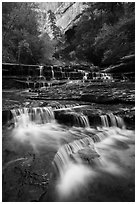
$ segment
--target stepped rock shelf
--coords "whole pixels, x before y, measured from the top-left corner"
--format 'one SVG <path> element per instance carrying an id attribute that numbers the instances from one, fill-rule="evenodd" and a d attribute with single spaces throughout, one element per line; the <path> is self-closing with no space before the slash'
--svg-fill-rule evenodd
<path id="1" fill-rule="evenodd" d="M 56 79 L 55 69 L 51 69 L 51 79 L 47 80 L 41 67 L 36 67 L 37 77 L 33 75 L 33 79 L 27 75 L 27 79 L 11 77 L 8 84 L 3 80 L 3 109 L 2 113 L 3 131 L 3 201 L 8 202 L 48 202 L 55 201 L 112 202 L 134 202 L 135 198 L 135 151 L 134 147 L 135 143 L 135 109 L 134 105 L 135 101 L 135 83 L 128 80 L 125 81 L 122 79 L 118 81 L 111 79 L 101 80 L 99 75 L 93 76 L 97 79 L 89 79 L 83 80 L 84 73 L 81 73 L 81 79 Z"/>
<path id="2" fill-rule="evenodd" d="M 61 103 L 52 101 L 50 102 L 34 101 L 26 103 L 26 107 L 15 108 L 4 112 L 6 117 L 3 132 L 3 201 L 36 201 L 40 202 L 47 201 L 114 201 L 134 201 L 134 134 L 133 127 L 127 130 L 124 121 L 119 115 L 119 112 L 113 115 L 112 111 L 100 109 L 92 104 L 88 105 L 80 104 L 74 101 L 70 103 L 66 101 Z M 73 187 L 72 179 L 76 178 L 73 174 L 77 168 L 80 173 L 85 172 L 83 176 L 87 179 L 79 185 L 81 178 L 77 175 L 76 185 L 77 189 L 74 194 L 73 200 L 71 195 Z M 63 183 L 58 186 L 60 175 L 66 176 L 65 170 L 68 165 L 68 170 L 73 172 L 67 184 Z M 120 187 L 121 193 L 116 192 Z M 68 188 L 67 192 L 61 188 Z M 92 177 L 96 171 L 95 177 Z M 108 194 L 108 187 L 110 190 Z M 117 160 L 115 156 L 117 154 Z M 10 187 L 12 184 L 12 190 Z M 82 189 L 82 194 L 80 193 Z"/>

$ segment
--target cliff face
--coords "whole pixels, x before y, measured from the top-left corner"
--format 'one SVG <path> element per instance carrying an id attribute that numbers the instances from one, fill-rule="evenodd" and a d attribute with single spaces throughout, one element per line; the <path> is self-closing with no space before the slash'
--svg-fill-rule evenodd
<path id="1" fill-rule="evenodd" d="M 86 4 L 85 4 L 82 2 L 59 2 L 61 3 L 53 2 L 48 2 L 46 3 L 42 2 L 44 3 L 39 3 L 39 8 L 41 15 L 42 13 L 40 20 L 39 19 L 41 26 L 41 31 L 45 31 L 44 30 L 50 35 L 48 36 L 52 36 L 51 39 L 53 38 L 53 27 L 49 21 L 48 16 L 48 11 L 51 10 L 54 14 L 55 18 L 54 22 L 57 27 L 59 27 L 59 28 L 63 35 L 63 33 L 64 33 L 75 25 L 77 24 L 78 20 L 79 20 L 83 10 L 86 8 Z"/>
<path id="2" fill-rule="evenodd" d="M 48 10 L 52 10 L 54 13 L 58 8 L 58 6 L 59 8 L 62 3 L 63 2 L 41 2 L 39 3 L 38 4 L 38 5 L 41 11 L 49 12 L 48 11 Z"/>
<path id="3" fill-rule="evenodd" d="M 52 32 L 50 29 L 49 27 L 48 29 L 47 23 L 48 19 L 47 21 L 47 14 L 50 9 L 53 13 L 60 7 L 60 4 L 61 6 L 62 2 L 38 2 L 36 3 L 38 7 L 36 10 L 38 15 L 38 17 L 39 29 L 41 33 L 44 33 L 45 31 L 46 29 L 46 31 L 49 35 L 50 36 Z"/>
<path id="4" fill-rule="evenodd" d="M 78 21 L 82 13 L 82 12 L 86 7 L 86 5 L 81 2 L 65 2 L 67 3 L 62 3 L 60 7 L 55 11 L 56 20 L 56 24 L 62 31 L 63 32 L 67 31 L 67 30 L 75 25 Z"/>

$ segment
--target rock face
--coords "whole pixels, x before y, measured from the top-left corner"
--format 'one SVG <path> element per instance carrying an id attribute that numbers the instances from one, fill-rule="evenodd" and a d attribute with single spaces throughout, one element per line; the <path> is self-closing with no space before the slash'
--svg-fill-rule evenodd
<path id="1" fill-rule="evenodd" d="M 57 18 L 56 24 L 59 28 L 60 27 L 63 32 L 67 31 L 67 30 L 75 25 L 78 21 L 81 15 L 83 10 L 86 8 L 85 4 L 82 3 L 84 2 L 65 2 L 67 3 L 62 3 L 62 4 L 55 12 L 56 20 Z"/>
<path id="2" fill-rule="evenodd" d="M 53 27 L 52 27 L 50 22 L 48 26 L 48 12 L 50 9 L 52 13 L 53 12 L 55 19 L 55 24 L 61 31 L 63 35 L 67 30 L 68 30 L 72 28 L 76 25 L 80 18 L 82 14 L 82 11 L 88 6 L 82 2 L 61 2 L 61 4 L 57 4 L 56 2 L 52 3 L 46 2 L 48 3 L 40 3 L 39 5 L 40 11 L 38 12 L 44 12 L 40 15 L 43 16 L 47 16 L 45 17 L 41 17 L 40 20 L 42 23 L 40 22 L 42 29 L 41 27 L 41 31 L 45 29 L 49 36 L 52 36 L 51 39 L 54 37 L 52 35 L 53 31 Z"/>

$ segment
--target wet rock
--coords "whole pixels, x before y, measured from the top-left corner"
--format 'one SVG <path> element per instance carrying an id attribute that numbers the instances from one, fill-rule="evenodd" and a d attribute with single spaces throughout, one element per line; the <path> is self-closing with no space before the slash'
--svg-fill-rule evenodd
<path id="1" fill-rule="evenodd" d="M 4 125 L 5 124 L 13 118 L 13 116 L 10 110 L 6 110 L 2 111 L 2 124 Z"/>
<path id="2" fill-rule="evenodd" d="M 78 153 L 82 159 L 85 159 L 91 161 L 89 160 L 94 159 L 100 157 L 100 155 L 94 150 L 91 149 L 93 148 L 87 147 L 86 148 L 79 150 Z"/>

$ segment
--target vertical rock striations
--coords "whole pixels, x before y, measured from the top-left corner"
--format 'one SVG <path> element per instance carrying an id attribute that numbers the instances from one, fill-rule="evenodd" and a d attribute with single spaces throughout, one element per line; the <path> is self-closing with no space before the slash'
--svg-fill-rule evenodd
<path id="1" fill-rule="evenodd" d="M 46 31 L 50 37 L 52 39 L 56 38 L 55 35 L 55 30 L 58 30 L 58 34 L 60 32 L 63 34 L 75 25 L 76 25 L 81 16 L 83 11 L 87 6 L 85 3 L 81 2 L 60 2 L 60 4 L 57 4 L 57 2 L 51 3 L 53 2 L 47 2 L 45 3 L 39 3 L 39 12 L 41 13 L 41 17 L 40 21 L 43 21 L 39 24 L 41 24 L 43 28 L 42 27 L 41 31 Z"/>
<path id="2" fill-rule="evenodd" d="M 80 18 L 83 11 L 86 7 L 86 6 L 87 5 L 82 2 L 65 2 L 67 3 L 62 3 L 62 5 L 55 11 L 56 21 L 56 25 L 61 28 L 61 29 L 63 32 L 67 31 L 67 30 L 75 25 L 76 25 L 76 24 Z"/>

